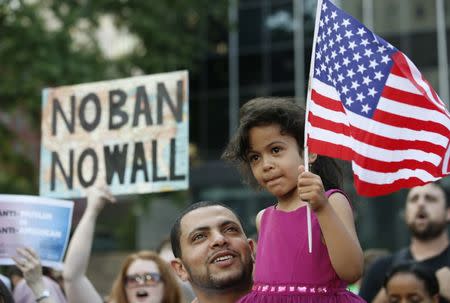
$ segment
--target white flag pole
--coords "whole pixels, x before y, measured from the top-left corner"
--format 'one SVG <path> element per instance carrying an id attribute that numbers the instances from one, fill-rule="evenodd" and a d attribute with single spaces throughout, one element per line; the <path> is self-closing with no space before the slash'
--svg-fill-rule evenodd
<path id="1" fill-rule="evenodd" d="M 313 42 L 311 59 L 307 93 L 306 104 L 305 123 L 304 146 L 304 161 L 305 171 L 309 171 L 309 155 L 307 143 L 308 130 L 309 126 L 308 119 L 309 109 L 309 105 L 311 98 L 311 82 L 313 77 L 314 71 L 314 65 L 316 48 L 316 44 L 319 26 L 322 4 L 322 0 L 318 0 L 317 3 L 316 15 Z M 308 245 L 309 253 L 312 253 L 312 237 L 311 214 L 311 209 L 309 204 L 307 204 L 307 225 L 308 241 Z"/>

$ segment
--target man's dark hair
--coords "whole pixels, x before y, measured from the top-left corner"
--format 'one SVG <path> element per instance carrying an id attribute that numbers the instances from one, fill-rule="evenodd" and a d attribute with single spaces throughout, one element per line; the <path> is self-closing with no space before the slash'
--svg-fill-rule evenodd
<path id="1" fill-rule="evenodd" d="M 181 232 L 181 221 L 185 215 L 189 213 L 194 210 L 201 208 L 215 206 L 220 206 L 225 208 L 231 211 L 236 217 L 240 224 L 242 228 L 243 226 L 242 221 L 235 211 L 231 208 L 223 203 L 217 202 L 206 201 L 202 201 L 190 205 L 184 210 L 181 213 L 177 218 L 174 223 L 171 230 L 170 239 L 174 256 L 177 258 L 181 258 L 182 255 L 180 242 Z"/>
<path id="2" fill-rule="evenodd" d="M 448 186 L 439 180 L 434 182 L 433 183 L 442 189 L 444 193 L 444 197 L 446 201 L 446 205 L 448 209 L 450 206 L 450 190 Z"/>

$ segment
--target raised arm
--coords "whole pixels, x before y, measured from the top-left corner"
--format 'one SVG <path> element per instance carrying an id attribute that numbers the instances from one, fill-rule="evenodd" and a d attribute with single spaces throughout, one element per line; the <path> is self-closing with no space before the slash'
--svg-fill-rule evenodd
<path id="1" fill-rule="evenodd" d="M 36 302 L 43 303 L 53 303 L 55 302 L 44 283 L 41 264 L 40 259 L 36 252 L 30 248 L 26 247 L 27 248 L 17 248 L 17 256 L 12 257 L 18 268 L 22 271 L 25 281 L 32 291 L 34 295 Z"/>
<path id="2" fill-rule="evenodd" d="M 89 261 L 93 239 L 96 221 L 99 214 L 107 201 L 115 202 L 114 198 L 106 188 L 95 187 L 88 190 L 87 199 L 87 207 L 74 233 L 70 242 L 65 260 L 63 274 L 66 293 L 69 302 L 79 302 L 102 303 L 103 301 L 100 295 L 86 276 L 86 272 Z"/>
<path id="3" fill-rule="evenodd" d="M 363 253 L 355 230 L 353 214 L 348 200 L 342 193 L 334 193 L 327 199 L 320 176 L 304 171 L 304 167 L 300 166 L 299 170 L 300 174 L 298 183 L 300 198 L 304 201 L 308 201 L 312 209 L 315 213 L 318 219 L 322 233 L 330 258 L 333 267 L 340 278 L 349 283 L 353 283 L 361 277 L 363 270 Z"/>

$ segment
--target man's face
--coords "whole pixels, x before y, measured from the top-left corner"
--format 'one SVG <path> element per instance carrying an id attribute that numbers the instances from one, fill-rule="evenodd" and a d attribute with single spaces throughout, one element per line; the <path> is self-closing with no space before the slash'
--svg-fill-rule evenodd
<path id="1" fill-rule="evenodd" d="M 179 276 L 184 280 L 189 280 L 194 288 L 221 290 L 250 287 L 252 280 L 253 260 L 252 256 L 254 243 L 247 239 L 237 218 L 231 211 L 221 206 L 209 206 L 196 209 L 185 215 L 181 221 L 180 227 L 181 233 L 180 238 L 181 260 L 171 262 Z"/>
<path id="2" fill-rule="evenodd" d="M 414 187 L 409 191 L 406 202 L 405 218 L 406 222 L 414 237 L 421 240 L 428 240 L 433 239 L 441 235 L 446 229 L 447 223 L 449 219 L 449 210 L 446 206 L 446 203 L 444 191 L 438 186 L 432 183 L 422 186 Z"/>

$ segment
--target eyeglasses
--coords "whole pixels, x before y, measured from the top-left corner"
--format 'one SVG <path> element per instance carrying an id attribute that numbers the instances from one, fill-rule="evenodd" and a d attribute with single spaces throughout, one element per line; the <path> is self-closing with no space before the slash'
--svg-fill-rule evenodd
<path id="1" fill-rule="evenodd" d="M 153 273 L 150 272 L 142 274 L 127 275 L 125 278 L 125 282 L 126 286 L 131 288 L 136 287 L 143 285 L 148 286 L 155 286 L 161 281 L 162 281 L 161 275 L 158 273 Z"/>

